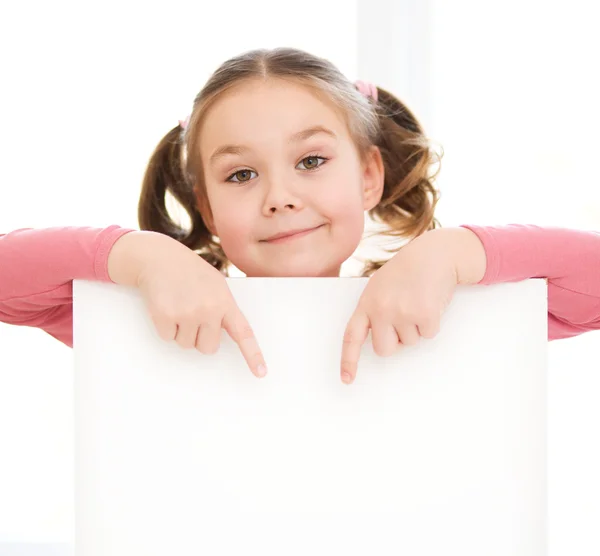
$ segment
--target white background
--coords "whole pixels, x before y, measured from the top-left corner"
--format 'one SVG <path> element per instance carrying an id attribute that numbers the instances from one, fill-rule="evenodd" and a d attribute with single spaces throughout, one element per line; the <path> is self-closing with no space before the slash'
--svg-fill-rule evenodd
<path id="1" fill-rule="evenodd" d="M 215 67 L 229 57 L 252 47 L 297 46 L 331 59 L 350 78 L 370 79 L 394 92 L 416 111 L 431 137 L 446 150 L 438 183 L 443 195 L 438 214 L 444 226 L 466 223 L 499 224 L 515 222 L 600 229 L 600 191 L 596 169 L 600 116 L 596 58 L 600 48 L 598 16 L 592 3 L 576 0 L 572 2 L 443 0 L 304 1 L 299 5 L 273 1 L 210 3 L 187 0 L 160 2 L 107 1 L 99 3 L 58 0 L 54 2 L 2 3 L 0 9 L 1 82 L 0 97 L 0 230 L 58 225 L 135 226 L 137 198 L 145 163 L 162 135 L 188 113 L 194 96 Z M 72 534 L 72 375 L 70 350 L 38 331 L 1 325 L 0 338 L 0 542 L 70 543 Z M 600 543 L 593 533 L 600 519 L 599 457 L 595 432 L 600 410 L 595 402 L 599 390 L 597 332 L 552 344 L 549 374 L 549 468 L 550 556 L 598 554 Z M 0 554 L 20 554 L 14 546 L 0 546 Z"/>

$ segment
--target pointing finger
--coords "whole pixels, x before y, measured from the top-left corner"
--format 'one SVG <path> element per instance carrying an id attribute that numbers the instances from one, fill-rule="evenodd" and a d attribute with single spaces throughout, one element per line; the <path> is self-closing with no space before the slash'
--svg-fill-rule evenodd
<path id="1" fill-rule="evenodd" d="M 263 356 L 253 331 L 248 321 L 237 307 L 225 315 L 223 322 L 223 327 L 231 337 L 238 345 L 244 358 L 253 374 L 258 377 L 264 377 L 267 371 Z"/>
<path id="2" fill-rule="evenodd" d="M 358 362 L 359 361 L 361 349 L 367 337 L 370 323 L 366 314 L 362 312 L 355 312 L 351 318 L 346 328 L 344 335 L 341 362 L 341 380 L 347 384 L 353 383 L 356 375 Z"/>

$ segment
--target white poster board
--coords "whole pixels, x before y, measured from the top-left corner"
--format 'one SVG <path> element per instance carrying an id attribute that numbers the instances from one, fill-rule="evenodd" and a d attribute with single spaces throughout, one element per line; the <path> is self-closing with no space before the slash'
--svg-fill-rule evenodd
<path id="1" fill-rule="evenodd" d="M 159 339 L 138 291 L 105 283 L 75 282 L 76 556 L 243 556 L 370 556 L 544 556 L 546 548 L 546 381 L 547 320 L 545 281 L 459 288 L 443 319 L 440 335 L 385 359 L 374 355 L 369 342 L 363 350 L 356 381 L 349 387 L 338 378 L 343 331 L 368 280 L 357 278 L 241 278 L 228 280 L 232 293 L 254 329 L 270 370 L 265 380 L 250 374 L 236 346 L 224 333 L 220 352 L 210 357 Z"/>

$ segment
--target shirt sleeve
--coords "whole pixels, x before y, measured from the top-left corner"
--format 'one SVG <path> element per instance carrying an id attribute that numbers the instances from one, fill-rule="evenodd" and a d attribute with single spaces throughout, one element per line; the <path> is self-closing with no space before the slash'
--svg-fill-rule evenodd
<path id="1" fill-rule="evenodd" d="M 132 230 L 114 226 L 104 228 L 69 227 L 38 229 L 21 229 L 0 236 L 0 322 L 40 328 L 70 347 L 73 345 L 72 280 L 79 279 L 111 282 L 108 272 L 108 256 L 113 245 L 121 237 Z"/>
<path id="2" fill-rule="evenodd" d="M 520 281 L 531 278 L 546 278 L 548 286 L 548 340 L 572 337 L 588 331 L 600 329 L 600 233 L 560 228 L 543 228 L 539 226 L 514 224 L 498 227 L 463 226 L 476 234 L 484 246 L 487 260 L 486 272 L 480 284 Z"/>

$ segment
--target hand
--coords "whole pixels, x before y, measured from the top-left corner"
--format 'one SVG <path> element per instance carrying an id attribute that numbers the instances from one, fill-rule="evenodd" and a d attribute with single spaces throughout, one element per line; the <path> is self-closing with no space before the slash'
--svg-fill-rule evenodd
<path id="1" fill-rule="evenodd" d="M 225 329 L 229 335 L 238 345 L 252 373 L 259 377 L 266 376 L 266 367 L 262 353 L 250 325 L 238 307 L 222 274 L 192 251 L 175 240 L 164 235 L 151 232 L 130 232 L 119 239 L 114 245 L 109 256 L 109 276 L 117 283 L 137 286 L 141 292 L 160 337 L 166 341 L 175 340 L 182 348 L 195 348 L 205 354 L 216 353 L 220 344 L 221 328 Z"/>
<path id="2" fill-rule="evenodd" d="M 416 345 L 420 338 L 434 338 L 439 331 L 441 316 L 450 303 L 458 283 L 476 283 L 482 278 L 485 271 L 485 252 L 481 243 L 473 232 L 463 228 L 433 230 L 422 235 L 405 246 L 382 267 L 372 275 L 346 328 L 342 353 L 341 376 L 345 383 L 350 384 L 355 379 L 360 352 L 370 329 L 375 353 L 381 356 L 388 356 L 394 353 L 400 345 Z"/>

